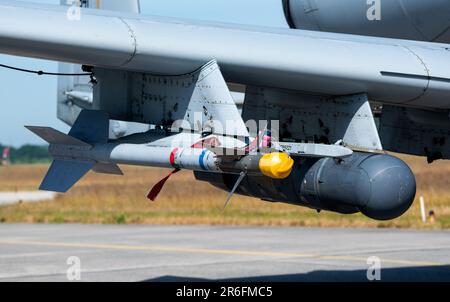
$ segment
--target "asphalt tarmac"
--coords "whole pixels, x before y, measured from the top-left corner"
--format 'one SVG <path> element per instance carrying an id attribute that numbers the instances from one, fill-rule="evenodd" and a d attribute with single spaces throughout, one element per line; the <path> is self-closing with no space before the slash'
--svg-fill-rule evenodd
<path id="1" fill-rule="evenodd" d="M 368 281 L 368 277 L 380 277 L 382 281 L 450 281 L 450 231 L 421 231 L 378 229 L 280 228 L 256 227 L 188 226 L 82 225 L 18 225 L 0 224 L 0 281 L 115 281 L 333 281 Z M 380 266 L 379 275 L 375 274 Z"/>

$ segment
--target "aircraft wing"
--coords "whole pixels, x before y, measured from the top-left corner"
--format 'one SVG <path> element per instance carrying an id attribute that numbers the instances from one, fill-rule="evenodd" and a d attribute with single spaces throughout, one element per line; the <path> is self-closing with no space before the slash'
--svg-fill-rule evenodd
<path id="1" fill-rule="evenodd" d="M 450 68 L 440 62 L 450 62 L 449 45 L 374 38 L 368 38 L 339 34 L 328 34 L 286 29 L 272 29 L 148 17 L 137 14 L 81 9 L 79 19 L 68 16 L 68 7 L 23 4 L 11 1 L 0 1 L 0 53 L 76 63 L 115 69 L 137 71 L 148 73 L 169 75 L 190 73 L 213 59 L 217 61 L 227 82 L 295 90 L 326 95 L 346 95 L 365 92 L 371 100 L 389 103 L 404 104 L 432 108 L 450 108 Z"/>
<path id="2" fill-rule="evenodd" d="M 129 0 L 127 12 L 77 8 L 74 14 L 70 7 L 32 4 L 0 0 L 0 53 L 53 60 L 94 67 L 97 85 L 91 85 L 87 80 L 60 79 L 58 90 L 58 118 L 72 125 L 82 108 L 107 111 L 112 120 L 167 126 L 176 120 L 188 121 L 195 130 L 198 124 L 193 122 L 193 112 L 203 111 L 205 118 L 220 117 L 221 121 L 232 119 L 235 132 L 224 129 L 215 131 L 222 134 L 247 136 L 247 132 L 236 109 L 229 105 L 233 99 L 224 83 L 246 84 L 245 101 L 242 110 L 243 121 L 279 120 L 281 140 L 318 143 L 333 145 L 337 142 L 353 148 L 365 150 L 385 150 L 427 156 L 429 161 L 442 158 L 450 158 L 450 127 L 448 121 L 450 105 L 450 46 L 445 44 L 316 32 L 290 29 L 279 29 L 145 16 L 135 13 L 138 2 Z M 134 133 L 120 123 L 109 128 L 121 135 Z M 79 65 L 61 65 L 61 71 L 80 71 Z M 201 108 L 199 99 L 208 101 L 210 108 Z M 208 70 L 208 62 L 217 62 L 212 73 Z M 372 111 L 381 116 L 379 123 L 375 123 Z M 202 86 L 206 77 L 211 86 Z M 223 109 L 214 112 L 217 104 Z M 258 130 L 254 129 L 250 134 L 255 136 Z"/>

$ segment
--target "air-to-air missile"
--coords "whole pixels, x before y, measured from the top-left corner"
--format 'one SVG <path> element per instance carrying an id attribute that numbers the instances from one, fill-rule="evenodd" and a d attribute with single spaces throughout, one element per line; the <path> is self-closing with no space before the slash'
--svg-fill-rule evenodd
<path id="1" fill-rule="evenodd" d="M 91 169 L 97 172 L 116 174 L 122 174 L 117 164 L 145 166 L 180 169 L 218 173 L 228 173 L 265 176 L 278 179 L 288 178 L 294 165 L 294 161 L 287 153 L 276 151 L 265 153 L 258 152 L 255 148 L 237 148 L 233 149 L 220 147 L 221 143 L 219 138 L 213 135 L 204 137 L 190 133 L 182 133 L 173 136 L 169 139 L 162 133 L 158 136 L 157 132 L 147 136 L 148 143 L 141 144 L 125 142 L 129 139 L 114 141 L 108 141 L 108 129 L 103 126 L 108 124 L 108 117 L 102 112 L 85 110 L 80 116 L 77 122 L 68 135 L 47 127 L 26 127 L 49 143 L 49 153 L 55 161 L 40 189 L 65 192 L 73 186 L 78 179 Z M 67 173 L 75 175 L 69 179 L 65 177 L 57 177 L 58 173 Z M 88 126 L 89 121 L 97 121 L 97 126 L 95 130 L 93 125 Z M 185 142 L 195 141 L 192 145 Z M 62 172 L 65 165 L 67 172 Z"/>

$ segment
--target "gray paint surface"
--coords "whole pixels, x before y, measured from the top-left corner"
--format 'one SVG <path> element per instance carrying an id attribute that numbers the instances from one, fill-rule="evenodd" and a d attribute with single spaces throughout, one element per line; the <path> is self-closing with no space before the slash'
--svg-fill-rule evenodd
<path id="1" fill-rule="evenodd" d="M 450 0 L 396 0 L 380 1 L 380 7 L 374 6 L 375 1 L 357 0 L 282 0 L 288 23 L 292 28 L 364 35 L 448 43 L 450 42 Z M 368 20 L 368 10 L 370 18 L 379 17 L 379 20 Z"/>
<path id="2" fill-rule="evenodd" d="M 382 281 L 450 281 L 450 232 L 431 231 L 395 230 L 290 228 L 197 226 L 151 226 L 63 225 L 4 225 L 0 226 L 0 281 L 66 281 L 67 260 L 68 256 L 77 256 L 81 259 L 82 281 L 171 281 L 204 280 L 305 281 L 367 281 L 367 257 L 376 256 L 382 260 Z"/>

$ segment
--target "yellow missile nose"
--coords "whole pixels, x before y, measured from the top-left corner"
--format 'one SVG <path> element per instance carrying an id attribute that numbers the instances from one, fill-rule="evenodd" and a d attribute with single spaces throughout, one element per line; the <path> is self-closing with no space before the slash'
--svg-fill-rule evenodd
<path id="1" fill-rule="evenodd" d="M 294 161 L 288 154 L 284 153 L 276 152 L 278 153 L 270 153 L 265 155 L 260 159 L 259 163 L 259 167 L 262 174 L 271 178 L 278 179 L 284 179 L 288 177 L 291 173 L 294 165 Z"/>

